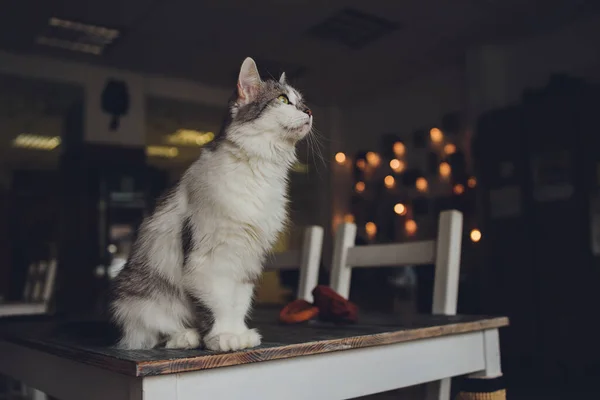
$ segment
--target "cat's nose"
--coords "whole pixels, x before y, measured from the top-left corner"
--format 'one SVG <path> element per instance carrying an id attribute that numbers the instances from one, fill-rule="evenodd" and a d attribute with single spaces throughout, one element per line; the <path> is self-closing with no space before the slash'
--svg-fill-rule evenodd
<path id="1" fill-rule="evenodd" d="M 304 110 L 304 111 L 307 115 L 312 116 L 312 112 L 311 109 L 307 108 L 305 109 Z"/>

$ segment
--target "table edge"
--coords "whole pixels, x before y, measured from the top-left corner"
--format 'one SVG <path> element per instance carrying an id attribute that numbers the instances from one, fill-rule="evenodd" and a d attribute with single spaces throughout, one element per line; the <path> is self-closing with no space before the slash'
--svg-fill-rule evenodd
<path id="1" fill-rule="evenodd" d="M 165 375 L 186 372 L 197 371 L 276 360 L 327 353 L 338 351 L 401 343 L 406 342 L 500 328 L 509 326 L 509 319 L 505 317 L 491 317 L 476 321 L 451 324 L 424 328 L 399 330 L 391 332 L 301 343 L 274 347 L 253 349 L 242 351 L 198 356 L 168 360 L 146 361 L 136 362 L 136 376 L 143 377 Z M 426 332 L 428 335 L 418 335 Z"/>
<path id="2" fill-rule="evenodd" d="M 139 378 L 213 369 L 276 360 L 377 346 L 394 344 L 499 328 L 509 326 L 509 319 L 505 317 L 489 317 L 474 321 L 457 323 L 421 328 L 411 328 L 387 332 L 343 338 L 283 345 L 274 347 L 256 348 L 243 351 L 203 355 L 166 360 L 144 361 L 136 361 L 115 357 L 110 357 L 110 366 L 106 362 L 107 356 L 98 353 L 88 352 L 58 344 L 49 347 L 30 338 L 8 337 L 0 337 L 0 340 L 42 352 L 124 375 Z"/>

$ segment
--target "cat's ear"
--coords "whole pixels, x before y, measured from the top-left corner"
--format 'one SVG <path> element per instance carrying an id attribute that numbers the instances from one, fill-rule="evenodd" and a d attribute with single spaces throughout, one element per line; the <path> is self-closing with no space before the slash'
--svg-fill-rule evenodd
<path id="1" fill-rule="evenodd" d="M 252 102 L 256 97 L 259 88 L 262 82 L 255 62 L 251 57 L 247 57 L 244 61 L 241 67 L 237 84 L 238 92 L 238 97 L 241 102 L 245 104 Z"/>
<path id="2" fill-rule="evenodd" d="M 279 83 L 282 84 L 286 84 L 286 76 L 285 72 L 283 72 L 280 77 L 279 79 Z"/>

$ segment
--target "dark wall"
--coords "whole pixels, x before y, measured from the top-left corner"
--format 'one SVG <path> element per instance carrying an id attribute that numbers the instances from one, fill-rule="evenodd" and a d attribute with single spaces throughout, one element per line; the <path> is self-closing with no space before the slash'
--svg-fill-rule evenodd
<path id="1" fill-rule="evenodd" d="M 486 261 L 482 266 L 483 306 L 487 313 L 509 315 L 512 327 L 502 331 L 501 336 L 504 368 L 509 379 L 531 382 L 537 380 L 554 385 L 568 386 L 584 384 L 600 368 L 600 347 L 595 337 L 596 287 L 600 274 L 598 255 L 592 251 L 592 227 L 595 213 L 591 213 L 590 206 L 597 199 L 600 186 L 600 154 L 597 150 L 600 140 L 595 119 L 600 106 L 600 88 L 563 76 L 555 76 L 543 90 L 523 94 L 522 104 L 488 113 L 480 118 L 474 150 L 479 174 L 479 185 L 484 201 Z"/>

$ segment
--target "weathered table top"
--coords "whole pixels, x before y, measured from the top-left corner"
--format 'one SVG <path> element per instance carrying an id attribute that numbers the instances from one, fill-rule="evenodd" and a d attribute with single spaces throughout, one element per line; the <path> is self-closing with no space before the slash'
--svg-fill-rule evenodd
<path id="1" fill-rule="evenodd" d="M 266 314 L 262 312 L 257 315 L 252 326 L 260 329 L 264 342 L 260 347 L 244 351 L 219 354 L 204 350 L 174 350 L 160 349 L 132 351 L 120 350 L 113 347 L 117 333 L 108 323 L 101 321 L 26 321 L 0 324 L 0 339 L 72 360 L 131 376 L 149 376 L 200 370 L 344 350 L 397 343 L 429 338 L 503 327 L 508 325 L 508 319 L 503 317 L 461 316 L 437 316 L 425 315 L 407 318 L 396 316 L 362 316 L 359 324 L 342 326 L 316 321 L 292 326 L 278 324 L 275 314 Z"/>

